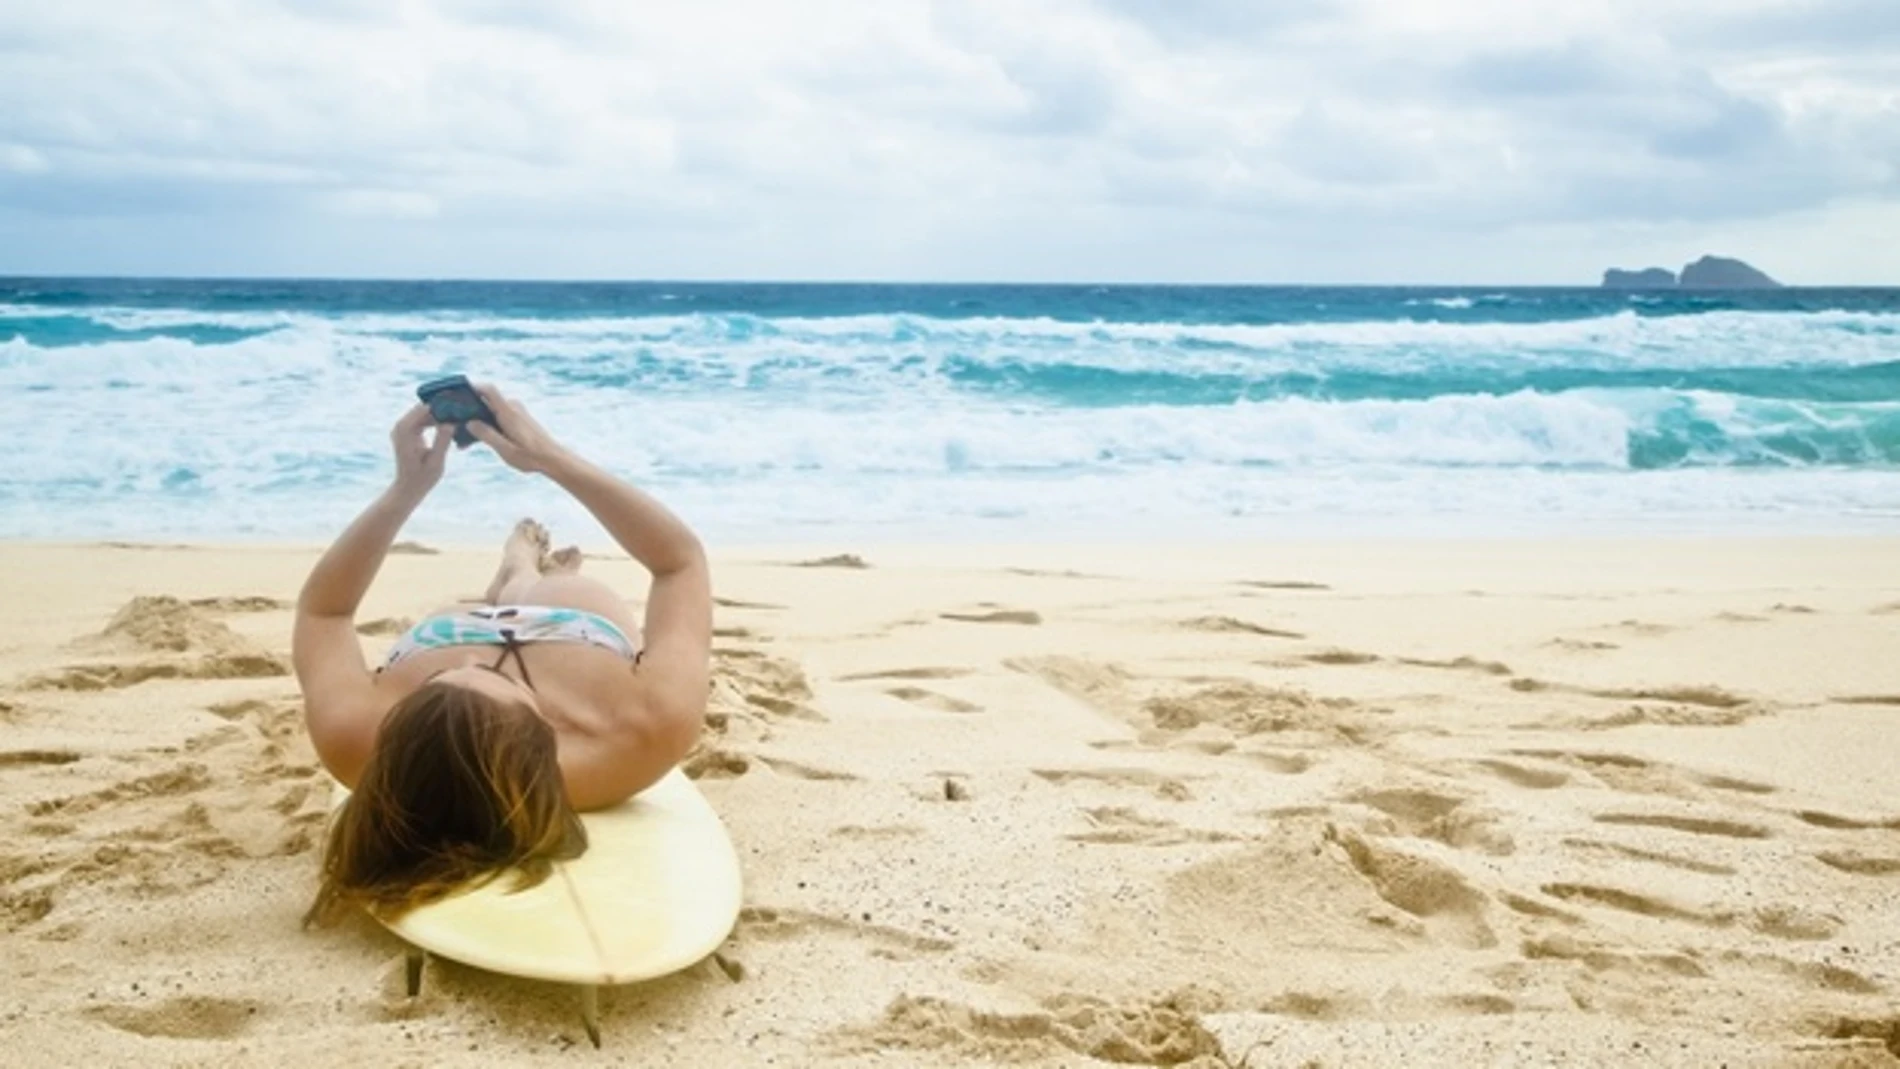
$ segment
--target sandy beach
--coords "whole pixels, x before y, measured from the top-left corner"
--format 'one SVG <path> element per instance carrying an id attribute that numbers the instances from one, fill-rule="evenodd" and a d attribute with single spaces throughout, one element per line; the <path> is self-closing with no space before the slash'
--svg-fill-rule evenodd
<path id="1" fill-rule="evenodd" d="M 7 959 L 0 1022 L 8 1065 L 920 1065 L 1015 1064 L 1876 1066 L 1900 1062 L 1900 540 L 1734 539 L 938 548 L 848 545 L 714 552 L 718 638 L 709 730 L 688 769 L 729 825 L 746 869 L 746 911 L 724 951 L 739 979 L 707 962 L 661 982 L 603 991 L 604 1050 L 587 1046 L 568 991 L 436 961 L 418 1000 L 401 996 L 401 944 L 367 920 L 302 931 L 328 797 L 287 668 L 291 601 L 318 547 L 5 544 L 0 557 L 0 941 Z M 372 654 L 418 613 L 483 588 L 494 551 L 410 546 L 391 558 L 360 616 Z M 585 567 L 637 594 L 639 569 L 605 554 Z"/>

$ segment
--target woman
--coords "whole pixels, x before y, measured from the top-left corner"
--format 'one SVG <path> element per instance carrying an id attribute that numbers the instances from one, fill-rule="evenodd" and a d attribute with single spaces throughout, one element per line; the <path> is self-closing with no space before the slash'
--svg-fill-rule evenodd
<path id="1" fill-rule="evenodd" d="M 292 653 L 312 741 L 324 765 L 354 793 L 332 826 L 322 863 L 321 884 L 306 924 L 355 903 L 389 917 L 512 867 L 529 885 L 547 876 L 552 861 L 577 856 L 586 846 L 577 811 L 614 805 L 656 782 L 686 754 L 701 730 L 708 690 L 711 607 L 709 568 L 697 536 L 658 502 L 562 447 L 523 408 L 490 386 L 478 385 L 496 424 L 470 423 L 470 432 L 516 470 L 546 476 L 577 499 L 652 576 L 643 628 L 637 628 L 622 598 L 581 574 L 577 549 L 549 554 L 545 530 L 524 520 L 509 537 L 482 607 L 437 612 L 400 638 L 382 667 L 371 670 L 358 643 L 354 615 L 403 523 L 441 478 L 454 427 L 437 424 L 419 404 L 393 430 L 395 481 L 332 545 L 309 575 L 298 600 Z"/>

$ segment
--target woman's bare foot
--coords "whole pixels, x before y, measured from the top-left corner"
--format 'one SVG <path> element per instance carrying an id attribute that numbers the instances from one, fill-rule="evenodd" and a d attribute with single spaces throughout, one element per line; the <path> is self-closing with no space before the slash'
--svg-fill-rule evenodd
<path id="1" fill-rule="evenodd" d="M 530 518 L 519 521 L 504 543 L 501 563 L 484 597 L 489 604 L 501 604 L 506 598 L 506 592 L 511 585 L 518 583 L 530 583 L 540 575 L 540 563 L 549 546 L 549 535 L 545 527 Z"/>
<path id="2" fill-rule="evenodd" d="M 540 566 L 543 574 L 550 575 L 564 575 L 577 574 L 581 568 L 583 557 L 581 550 L 576 546 L 568 546 L 550 553 L 542 559 Z"/>

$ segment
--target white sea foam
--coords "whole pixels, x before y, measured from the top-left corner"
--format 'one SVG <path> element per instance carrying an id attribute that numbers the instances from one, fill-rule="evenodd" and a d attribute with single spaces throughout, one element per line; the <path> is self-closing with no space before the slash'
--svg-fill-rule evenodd
<path id="1" fill-rule="evenodd" d="M 58 311 L 0 305 L 0 419 L 16 431 L 0 469 L 0 536 L 322 536 L 334 532 L 386 476 L 386 431 L 422 379 L 446 369 L 501 382 L 586 453 L 657 488 L 722 537 L 766 539 L 847 527 L 903 534 L 1153 529 L 1180 534 L 1270 531 L 1294 522 L 1576 523 L 1643 519 L 1876 525 L 1900 523 L 1900 473 L 1891 462 L 1863 464 L 1900 425 L 1900 402 L 1847 403 L 1753 399 L 1705 389 L 1622 388 L 1335 401 L 1293 396 L 1190 405 L 1091 401 L 1062 395 L 1070 376 L 1099 371 L 1151 373 L 1177 386 L 1203 375 L 1261 378 L 1372 369 L 1419 379 L 1454 371 L 1466 382 L 1488 370 L 1867 366 L 1896 360 L 1900 315 L 1723 313 L 1657 318 L 1622 315 L 1544 324 L 1385 322 L 1236 325 L 1077 323 L 1046 319 L 946 319 L 897 314 L 778 320 L 723 313 L 555 320 L 471 314 L 321 315 L 294 312 Z M 455 538 L 457 523 L 531 509 L 581 522 L 571 507 L 477 450 L 455 457 L 453 474 L 416 529 Z M 49 315 L 164 335 L 41 345 L 6 324 Z M 192 341 L 174 333 L 207 326 L 249 332 L 238 339 Z M 1646 448 L 1683 470 L 1631 471 L 1633 457 Z M 1046 371 L 1038 391 L 1022 393 L 1012 375 Z M 1787 470 L 1730 470 L 1736 465 L 1786 464 Z"/>
<path id="2" fill-rule="evenodd" d="M 1291 367 L 1516 367 L 1562 360 L 1573 366 L 1606 368 L 1860 365 L 1893 361 L 1900 338 L 1900 315 L 1857 311 L 1785 312 L 1729 311 L 1646 317 L 1631 311 L 1583 319 L 1530 322 L 1451 322 L 1408 319 L 1286 323 L 1079 322 L 1042 317 L 950 319 L 899 313 L 822 317 L 762 317 L 738 313 L 568 318 L 495 316 L 469 312 L 322 315 L 289 311 L 204 312 L 187 309 L 47 309 L 0 304 L 0 337 L 9 319 L 48 316 L 86 320 L 125 331 L 211 327 L 254 332 L 288 331 L 310 337 L 391 336 L 544 355 L 598 353 L 605 343 L 658 343 L 728 352 L 746 350 L 819 352 L 844 363 L 863 359 L 868 351 L 919 353 L 944 352 L 1120 367 L 1260 368 L 1259 355 L 1298 358 Z"/>

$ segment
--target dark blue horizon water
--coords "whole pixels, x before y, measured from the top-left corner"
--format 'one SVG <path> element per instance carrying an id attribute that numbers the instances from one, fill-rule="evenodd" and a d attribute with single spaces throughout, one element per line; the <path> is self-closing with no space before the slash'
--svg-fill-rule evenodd
<path id="1" fill-rule="evenodd" d="M 0 277 L 0 302 L 64 308 L 104 305 L 228 312 L 266 310 L 334 314 L 433 311 L 564 317 L 737 313 L 771 318 L 856 316 L 898 311 L 939 318 L 1046 318 L 1069 322 L 1094 321 L 1262 324 L 1383 319 L 1404 308 L 1407 318 L 1435 322 L 1527 322 L 1612 315 L 1625 310 L 1645 317 L 1723 312 L 1900 312 L 1900 287 L 1788 287 L 1764 290 L 1611 290 L 1598 287 L 1176 284 L 598 281 Z"/>

